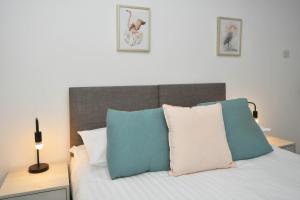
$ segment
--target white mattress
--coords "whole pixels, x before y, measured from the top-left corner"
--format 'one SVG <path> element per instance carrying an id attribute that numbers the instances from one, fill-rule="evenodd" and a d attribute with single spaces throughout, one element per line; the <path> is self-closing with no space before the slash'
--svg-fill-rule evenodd
<path id="1" fill-rule="evenodd" d="M 300 199 L 300 155 L 299 155 L 274 147 L 274 152 L 258 158 L 236 162 L 237 168 L 210 171 L 176 177 L 169 176 L 167 172 L 152 172 L 126 178 L 122 178 L 115 180 L 111 180 L 106 167 L 91 167 L 88 163 L 87 155 L 83 146 L 80 158 L 72 158 L 71 163 L 71 176 L 73 199 L 77 200 L 169 200 L 173 199 L 180 200 L 263 200 L 296 200 Z"/>

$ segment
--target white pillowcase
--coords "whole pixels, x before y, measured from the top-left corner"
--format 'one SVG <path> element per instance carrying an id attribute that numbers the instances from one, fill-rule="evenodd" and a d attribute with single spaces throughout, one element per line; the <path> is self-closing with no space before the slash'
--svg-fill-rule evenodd
<path id="1" fill-rule="evenodd" d="M 163 108 L 169 131 L 170 161 L 170 169 L 171 167 L 170 175 L 175 176 L 209 170 L 233 167 L 232 166 L 232 158 L 226 136 L 222 113 L 222 107 L 220 103 L 206 106 L 186 107 L 171 106 L 164 104 Z"/>
<path id="2" fill-rule="evenodd" d="M 89 158 L 89 163 L 92 165 L 106 166 L 107 164 L 106 152 L 107 144 L 107 139 L 106 128 L 99 128 L 99 129 L 80 131 L 78 131 L 78 133 L 81 137 L 86 148 Z"/>

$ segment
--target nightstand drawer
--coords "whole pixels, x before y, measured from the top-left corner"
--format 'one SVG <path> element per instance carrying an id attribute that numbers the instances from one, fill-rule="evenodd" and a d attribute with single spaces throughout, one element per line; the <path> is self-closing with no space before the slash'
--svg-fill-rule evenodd
<path id="1" fill-rule="evenodd" d="M 33 194 L 16 197 L 7 198 L 7 200 L 67 200 L 67 193 L 66 189 L 60 189 L 58 190 L 50 191 Z"/>

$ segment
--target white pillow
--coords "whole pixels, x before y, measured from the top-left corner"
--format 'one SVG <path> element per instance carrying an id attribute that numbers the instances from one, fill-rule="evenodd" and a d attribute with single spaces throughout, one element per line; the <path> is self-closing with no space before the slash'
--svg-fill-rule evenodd
<path id="1" fill-rule="evenodd" d="M 186 107 L 171 106 L 164 104 L 163 107 L 164 112 L 169 131 L 170 161 L 170 175 L 175 176 L 209 170 L 232 167 L 232 158 L 226 136 L 222 113 L 222 108 L 220 103 L 206 106 Z"/>
<path id="2" fill-rule="evenodd" d="M 80 131 L 78 131 L 78 133 L 81 137 L 86 148 L 89 158 L 89 163 L 92 165 L 106 166 L 107 164 L 106 153 L 107 143 L 107 139 L 106 128 L 99 128 L 99 129 Z"/>

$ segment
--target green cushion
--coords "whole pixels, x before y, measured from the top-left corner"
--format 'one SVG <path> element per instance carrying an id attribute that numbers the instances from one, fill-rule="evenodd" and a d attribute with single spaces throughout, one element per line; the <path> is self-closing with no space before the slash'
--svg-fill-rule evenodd
<path id="1" fill-rule="evenodd" d="M 131 112 L 113 110 L 109 108 L 107 115 L 107 159 L 109 172 L 112 179 L 120 177 L 126 177 L 150 171 L 152 172 L 157 171 L 164 171 L 169 170 L 169 155 L 168 134 L 168 130 L 162 108 L 155 109 L 151 109 Z"/>
<path id="2" fill-rule="evenodd" d="M 228 142 L 232 155 L 234 161 L 248 159 L 253 158 L 272 152 L 273 150 L 263 133 L 261 129 L 255 121 L 249 108 L 247 99 L 243 98 L 238 99 L 229 100 L 225 101 L 221 101 L 224 123 Z M 215 102 L 200 104 L 198 105 L 205 105 L 210 104 Z"/>

